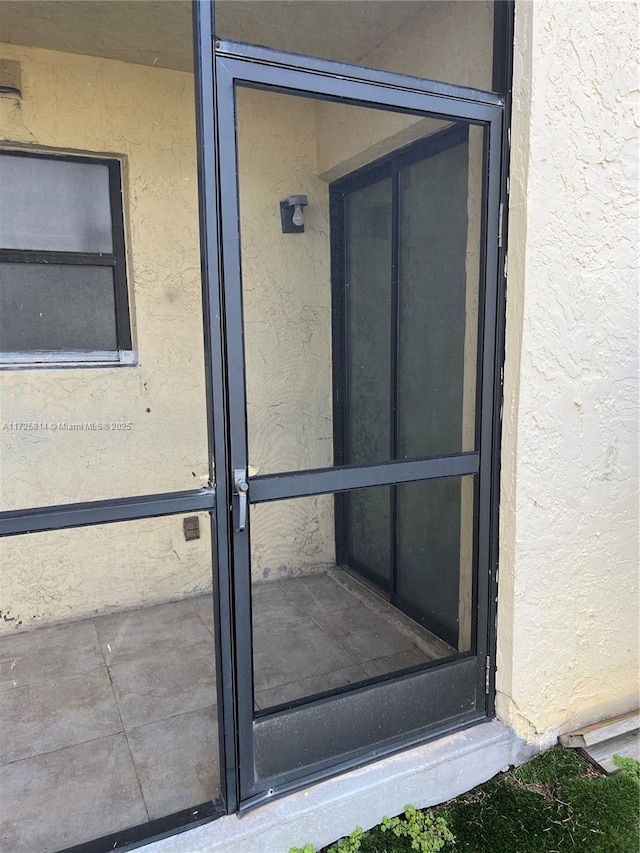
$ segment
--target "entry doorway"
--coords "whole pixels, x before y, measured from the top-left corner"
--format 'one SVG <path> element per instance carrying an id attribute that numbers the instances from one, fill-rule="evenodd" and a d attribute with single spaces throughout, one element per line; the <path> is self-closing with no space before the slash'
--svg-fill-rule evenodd
<path id="1" fill-rule="evenodd" d="M 271 51 L 220 44 L 216 57 L 225 333 L 234 600 L 240 798 L 246 807 L 299 784 L 376 752 L 485 719 L 490 576 L 488 531 L 490 511 L 491 432 L 479 429 L 479 413 L 492 417 L 495 328 L 486 306 L 495 303 L 501 111 L 495 104 L 453 99 L 384 74 L 384 81 L 344 80 L 330 62 L 322 69 Z"/>

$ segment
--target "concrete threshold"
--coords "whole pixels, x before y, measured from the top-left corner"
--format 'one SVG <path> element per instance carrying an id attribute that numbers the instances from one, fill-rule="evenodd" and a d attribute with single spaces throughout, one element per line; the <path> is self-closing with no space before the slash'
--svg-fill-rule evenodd
<path id="1" fill-rule="evenodd" d="M 506 725 L 494 720 L 405 751 L 317 784 L 250 811 L 243 816 L 229 815 L 205 825 L 145 846 L 147 853 L 287 853 L 292 846 L 302 847 L 310 843 L 317 849 L 351 833 L 358 824 L 366 830 L 379 823 L 382 817 L 396 815 L 408 804 L 423 808 L 445 802 L 471 789 L 511 766 L 522 764 L 538 751 L 521 739 Z"/>

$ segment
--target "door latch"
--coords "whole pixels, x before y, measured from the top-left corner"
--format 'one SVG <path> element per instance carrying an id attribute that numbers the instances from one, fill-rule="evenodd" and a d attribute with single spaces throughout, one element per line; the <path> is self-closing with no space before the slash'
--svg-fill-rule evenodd
<path id="1" fill-rule="evenodd" d="M 235 494 L 238 498 L 238 520 L 236 532 L 240 532 L 244 531 L 246 527 L 248 503 L 248 486 L 246 469 L 234 469 L 234 484 Z"/>

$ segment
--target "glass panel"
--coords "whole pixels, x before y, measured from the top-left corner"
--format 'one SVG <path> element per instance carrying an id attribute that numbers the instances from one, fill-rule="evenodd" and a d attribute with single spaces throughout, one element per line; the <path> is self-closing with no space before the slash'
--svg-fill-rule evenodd
<path id="1" fill-rule="evenodd" d="M 12 853 L 49 853 L 189 809 L 183 824 L 212 812 L 220 796 L 212 586 L 212 554 L 209 516 L 202 513 L 8 537 L 0 540 L 0 563 L 4 568 L 0 652 L 0 816 L 3 840 Z M 185 518 L 198 522 L 200 538 L 185 541 Z"/>
<path id="2" fill-rule="evenodd" d="M 390 407 L 391 393 L 391 300 L 390 273 L 392 266 L 392 181 L 388 178 L 352 192 L 345 198 L 346 252 L 345 308 L 347 319 L 346 356 L 348 408 L 346 462 L 352 464 L 388 461 L 392 452 Z"/>
<path id="3" fill-rule="evenodd" d="M 43 7 L 36 3 L 7 3 L 2 10 L 3 58 L 20 63 L 25 93 L 19 104 L 3 96 L 2 144 L 45 150 L 48 156 L 87 156 L 119 160 L 122 165 L 122 204 L 127 250 L 126 272 L 131 318 L 133 363 L 54 367 L 0 367 L 0 510 L 8 510 L 197 489 L 210 482 L 203 347 L 195 107 L 192 55 L 191 3 L 61 3 Z M 111 271 L 103 270 L 5 267 L 0 318 L 3 348 L 114 349 Z M 110 250 L 106 166 L 34 158 L 21 153 L 2 156 L 3 182 L 10 164 L 14 188 L 9 195 L 31 200 L 28 215 L 4 208 L 0 213 L 2 228 L 13 229 L 13 245 L 24 246 L 16 227 L 39 236 L 27 244 L 33 248 Z M 7 205 L 7 190 L 0 195 Z"/>
<path id="4" fill-rule="evenodd" d="M 398 487 L 374 487 L 340 494 L 293 499 L 254 505 L 251 509 L 251 554 L 255 708 L 269 708 L 393 672 L 454 656 L 471 648 L 473 535 L 473 477 L 406 484 Z M 390 530 L 389 509 L 392 501 L 398 501 L 397 535 Z M 373 534 L 378 550 L 364 544 L 374 527 L 377 508 L 382 532 Z M 358 526 L 361 516 L 354 512 L 368 497 L 366 530 Z M 385 584 L 375 582 L 384 574 Z"/>
<path id="5" fill-rule="evenodd" d="M 110 267 L 98 267 L 44 264 L 0 263 L 0 353 L 50 350 L 65 351 L 79 350 L 96 351 L 115 351 L 118 347 L 116 334 L 113 272 Z"/>
<path id="6" fill-rule="evenodd" d="M 460 652 L 468 651 L 471 647 L 471 616 L 474 498 L 473 477 L 441 479 L 397 486 L 397 570 L 396 604 L 423 626 Z"/>
<path id="7" fill-rule="evenodd" d="M 94 163 L 72 162 L 45 156 L 23 156 L 0 154 L 0 248 L 77 252 L 108 253 L 112 252 L 111 213 L 109 191 L 109 171 L 106 165 Z"/>
<path id="8" fill-rule="evenodd" d="M 474 423 L 476 388 L 476 366 L 481 208 L 477 201 L 482 196 L 478 166 L 482 157 L 482 132 L 472 127 L 470 141 L 466 127 L 458 125 L 442 133 L 433 154 L 399 171 L 399 261 L 398 422 L 398 455 L 405 458 L 440 455 L 473 450 L 475 446 Z M 475 167 L 470 175 L 470 161 Z"/>
<path id="9" fill-rule="evenodd" d="M 291 52 L 489 90 L 492 82 L 493 34 L 493 2 L 466 2 L 460 0 L 444 3 L 439 0 L 351 0 L 347 3 L 321 0 L 216 0 L 216 31 L 218 38 L 266 46 Z"/>
<path id="10" fill-rule="evenodd" d="M 347 464 L 372 464 L 409 456 L 435 455 L 473 448 L 473 432 L 483 176 L 483 130 L 423 117 L 239 87 L 237 91 L 240 221 L 250 476 Z M 280 201 L 304 193 L 304 232 L 283 232 Z M 443 210 L 442 224 L 436 227 L 430 212 Z M 444 409 L 438 396 L 443 390 L 449 397 Z M 396 381 L 400 387 L 397 406 L 394 391 Z"/>

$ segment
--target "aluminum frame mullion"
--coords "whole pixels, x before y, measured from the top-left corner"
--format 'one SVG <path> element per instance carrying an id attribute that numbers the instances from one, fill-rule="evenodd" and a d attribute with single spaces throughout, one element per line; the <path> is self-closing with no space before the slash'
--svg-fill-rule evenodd
<path id="1" fill-rule="evenodd" d="M 479 468 L 479 455 L 476 451 L 447 457 L 406 461 L 393 461 L 372 465 L 348 466 L 260 476 L 251 479 L 249 485 L 249 499 L 251 504 L 284 499 L 347 491 L 362 488 L 391 485 L 447 477 L 453 477 L 478 474 Z"/>
<path id="2" fill-rule="evenodd" d="M 216 39 L 216 54 L 221 57 L 239 58 L 251 62 L 259 63 L 261 67 L 274 66 L 290 70 L 299 70 L 303 64 L 306 72 L 336 77 L 344 81 L 352 80 L 380 86 L 392 86 L 398 90 L 404 89 L 426 92 L 439 98 L 469 100 L 478 103 L 500 106 L 505 102 L 501 93 L 492 93 L 467 87 L 376 69 L 361 67 L 326 59 L 291 53 L 277 49 L 242 43 L 221 39 Z"/>
<path id="3" fill-rule="evenodd" d="M 217 60 L 217 69 L 235 83 L 301 97 L 319 97 L 324 100 L 335 100 L 353 105 L 382 109 L 405 114 L 427 114 L 431 117 L 449 120 L 455 118 L 474 123 L 486 123 L 500 119 L 502 110 L 501 104 L 485 103 L 463 100 L 450 100 L 442 96 L 431 94 L 418 88 L 399 89 L 391 85 L 375 85 L 365 80 L 348 79 L 315 74 L 305 69 L 280 67 L 275 65 L 262 65 L 242 59 L 225 56 Z M 387 77 L 381 73 L 381 78 Z"/>
<path id="4" fill-rule="evenodd" d="M 218 187 L 218 147 L 215 98 L 215 59 L 213 51 L 214 5 L 210 0 L 195 0 L 193 6 L 197 136 L 198 146 L 198 192 L 200 203 L 200 234 L 203 306 L 204 345 L 210 463 L 210 481 L 215 484 L 216 502 L 211 531 L 216 560 L 212 568 L 214 594 L 213 599 L 215 617 L 219 752 L 222 765 L 220 779 L 227 812 L 235 812 L 239 802 L 236 736 L 237 732 L 235 670 L 233 631 L 233 597 L 231 576 L 232 546 L 229 505 L 230 497 L 226 472 L 229 466 L 229 445 L 227 425 L 228 402 L 225 384 L 226 353 L 224 344 L 223 299 L 221 276 L 220 217 Z"/>
<path id="5" fill-rule="evenodd" d="M 203 489 L 71 504 L 31 508 L 0 513 L 0 537 L 88 526 L 203 511 L 211 512 L 215 510 L 215 491 L 212 487 Z"/>

